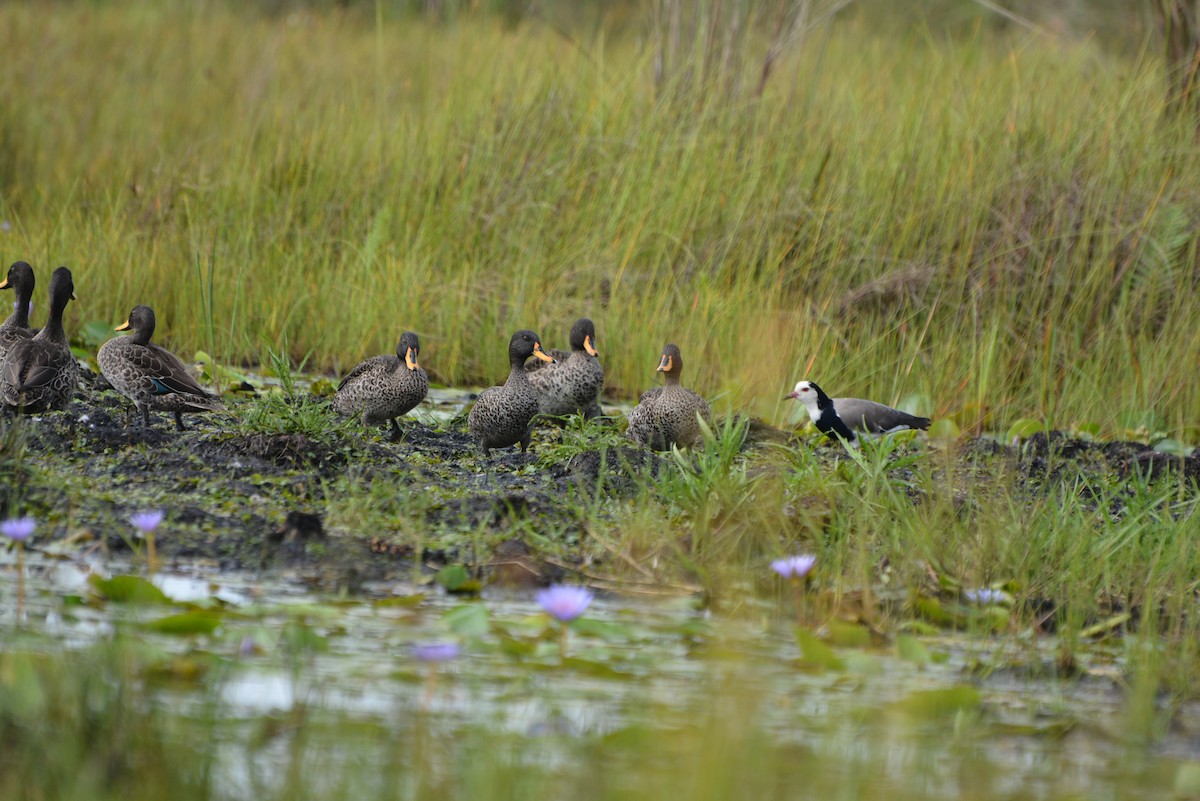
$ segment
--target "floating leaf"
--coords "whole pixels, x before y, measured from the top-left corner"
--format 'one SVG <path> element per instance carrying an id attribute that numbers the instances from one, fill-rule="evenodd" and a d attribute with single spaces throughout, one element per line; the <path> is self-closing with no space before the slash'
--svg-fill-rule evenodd
<path id="1" fill-rule="evenodd" d="M 470 574 L 464 566 L 460 565 L 450 565 L 439 570 L 434 578 L 435 582 L 448 591 L 453 592 L 457 590 L 470 580 Z"/>
<path id="2" fill-rule="evenodd" d="M 808 665 L 823 669 L 840 671 L 845 669 L 845 663 L 834 651 L 831 647 L 820 640 L 808 629 L 797 627 L 795 631 L 797 642 L 801 650 L 803 661 Z"/>
<path id="3" fill-rule="evenodd" d="M 929 663 L 930 657 L 928 650 L 920 640 L 910 635 L 898 635 L 896 642 L 896 648 L 899 658 L 922 666 Z"/>
<path id="4" fill-rule="evenodd" d="M 414 608 L 420 605 L 426 597 L 424 593 L 417 593 L 412 595 L 400 596 L 378 600 L 372 603 L 374 607 L 381 608 L 395 607 L 408 608 Z"/>
<path id="5" fill-rule="evenodd" d="M 960 622 L 960 618 L 943 607 L 939 600 L 922 596 L 915 599 L 913 605 L 916 612 L 922 617 L 937 624 L 944 626 L 955 626 Z"/>
<path id="6" fill-rule="evenodd" d="M 464 637 L 480 637 L 488 633 L 490 627 L 487 609 L 480 604 L 465 604 L 449 610 L 443 615 L 442 619 L 452 632 Z"/>
<path id="7" fill-rule="evenodd" d="M 218 628 L 222 620 L 221 615 L 206 611 L 193 611 L 168 616 L 147 622 L 143 626 L 149 630 L 161 633 L 179 635 L 210 634 Z"/>
<path id="8" fill-rule="evenodd" d="M 211 661 L 198 659 L 192 656 L 181 655 L 152 666 L 149 671 L 151 677 L 161 682 L 192 684 L 199 683 L 208 672 L 211 665 Z"/>
<path id="9" fill-rule="evenodd" d="M 861 648 L 871 646 L 871 633 L 864 627 L 838 620 L 833 620 L 827 626 L 827 640 L 833 645 L 841 647 Z"/>
<path id="10" fill-rule="evenodd" d="M 160 589 L 141 577 L 129 575 L 117 575 L 107 579 L 94 574 L 87 579 L 92 587 L 106 599 L 112 602 L 149 605 L 156 604 L 169 604 L 170 600 Z"/>
<path id="11" fill-rule="evenodd" d="M 571 628 L 573 632 L 597 637 L 609 642 L 626 642 L 633 638 L 632 628 L 622 624 L 586 618 L 580 618 L 572 623 Z"/>
<path id="12" fill-rule="evenodd" d="M 914 692 L 892 706 L 896 710 L 915 717 L 931 719 L 943 717 L 979 707 L 981 700 L 980 691 L 966 684 L 954 687 Z"/>

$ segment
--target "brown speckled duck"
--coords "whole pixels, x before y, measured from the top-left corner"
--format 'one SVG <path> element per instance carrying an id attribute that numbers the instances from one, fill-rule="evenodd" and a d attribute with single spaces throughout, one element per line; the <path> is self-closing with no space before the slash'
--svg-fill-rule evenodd
<path id="1" fill-rule="evenodd" d="M 34 337 L 16 342 L 9 350 L 4 362 L 0 367 L 0 396 L 5 404 L 25 413 L 38 413 L 49 410 L 66 408 L 74 396 L 79 372 L 78 364 L 71 352 L 62 322 L 67 303 L 75 298 L 72 276 L 69 268 L 59 267 L 53 272 L 50 283 L 50 304 L 48 322 Z"/>
<path id="2" fill-rule="evenodd" d="M 520 330 L 513 334 L 509 347 L 510 372 L 505 385 L 491 387 L 481 392 L 468 417 L 468 433 L 477 442 L 485 456 L 491 448 L 507 447 L 520 442 L 522 452 L 527 451 L 531 437 L 531 424 L 539 409 L 538 393 L 530 382 L 524 368 L 525 361 L 532 355 L 548 363 L 554 360 L 542 350 L 538 335 L 531 330 Z"/>
<path id="3" fill-rule="evenodd" d="M 150 409 L 173 412 L 178 431 L 186 430 L 182 420 L 182 412 L 206 412 L 220 407 L 220 400 L 204 390 L 181 361 L 171 352 L 150 341 L 156 326 L 156 317 L 152 308 L 144 304 L 133 307 L 126 322 L 114 330 L 121 331 L 132 330 L 132 336 L 109 339 L 98 351 L 98 361 L 101 371 L 113 388 L 133 401 L 142 418 L 144 427 L 150 428 Z"/>
<path id="4" fill-rule="evenodd" d="M 628 435 L 634 440 L 655 450 L 669 450 L 671 446 L 690 447 L 702 444 L 703 438 L 699 418 L 711 424 L 711 415 L 707 402 L 696 393 L 679 385 L 683 362 L 679 347 L 668 343 L 663 350 L 657 371 L 665 373 L 665 385 L 644 392 L 638 404 L 629 414 Z"/>
<path id="5" fill-rule="evenodd" d="M 0 289 L 12 288 L 15 294 L 14 311 L 0 326 L 0 365 L 2 365 L 9 351 L 16 343 L 33 337 L 37 333 L 29 327 L 29 311 L 35 284 L 34 272 L 31 266 L 23 261 L 17 261 L 11 265 L 3 282 L 0 282 Z"/>
<path id="6" fill-rule="evenodd" d="M 360 415 L 364 425 L 374 425 L 390 421 L 393 441 L 399 439 L 402 434 L 396 419 L 417 406 L 426 396 L 429 384 L 426 371 L 417 364 L 420 348 L 417 333 L 405 331 L 398 342 L 395 355 L 383 355 L 370 358 L 360 363 L 342 380 L 332 401 L 333 410 L 347 416 Z"/>
<path id="7" fill-rule="evenodd" d="M 594 345 L 596 337 L 593 321 L 584 317 L 575 322 L 570 332 L 570 351 L 550 350 L 549 354 L 555 361 L 551 363 L 536 359 L 526 366 L 530 382 L 538 392 L 540 414 L 554 416 L 569 415 L 581 410 L 587 419 L 602 415 L 598 400 L 604 385 L 604 370 L 597 358 L 598 353 Z"/>

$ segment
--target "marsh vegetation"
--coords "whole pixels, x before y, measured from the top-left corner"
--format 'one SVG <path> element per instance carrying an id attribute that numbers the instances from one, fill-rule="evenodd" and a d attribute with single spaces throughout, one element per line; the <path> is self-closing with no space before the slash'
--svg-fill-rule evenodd
<path id="1" fill-rule="evenodd" d="M 73 409 L 0 425 L 0 513 L 36 519 L 36 534 L 0 557 L 0 794 L 50 798 L 727 798 L 731 797 L 992 798 L 1200 794 L 1197 518 L 1200 426 L 1196 122 L 1168 111 L 1168 68 L 1142 16 L 1102 3 L 1106 32 L 1088 37 L 1075 19 L 1012 21 L 971 4 L 941 3 L 908 18 L 875 4 L 809 3 L 807 18 L 773 17 L 744 3 L 653 4 L 579 5 L 586 23 L 461 4 L 133 4 L 0 5 L 0 45 L 37 55 L 0 71 L 0 254 L 73 270 L 77 296 L 65 324 L 85 362 L 135 303 L 153 303 L 164 343 L 200 358 L 226 404 L 185 431 L 124 426 L 125 402 L 87 373 Z M 531 452 L 479 456 L 466 432 L 467 390 L 501 379 L 510 332 L 532 326 L 555 348 L 578 316 L 595 319 L 611 413 L 648 388 L 664 341 L 688 353 L 688 384 L 711 401 L 714 421 L 700 448 L 656 454 L 633 445 L 613 418 L 537 425 Z M 420 334 L 421 363 L 436 386 L 396 440 L 329 411 L 330 376 L 393 346 L 404 329 Z M 853 451 L 802 430 L 781 397 L 799 377 L 935 417 L 931 433 L 870 440 Z M 552 583 L 589 584 L 599 597 L 568 626 L 535 607 L 532 589 Z M 131 515 L 161 508 L 155 576 Z M 781 578 L 773 561 L 811 555 L 804 579 Z M 18 612 L 18 563 L 30 579 Z"/>

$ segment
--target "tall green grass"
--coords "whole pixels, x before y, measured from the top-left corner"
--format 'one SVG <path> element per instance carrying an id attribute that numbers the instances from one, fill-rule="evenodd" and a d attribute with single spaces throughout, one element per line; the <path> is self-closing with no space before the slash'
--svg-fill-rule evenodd
<path id="1" fill-rule="evenodd" d="M 81 301 L 70 308 L 69 328 L 89 319 L 121 320 L 134 302 L 156 306 L 166 342 L 182 350 L 203 347 L 224 361 L 253 361 L 264 340 L 284 341 L 318 367 L 341 372 L 366 355 L 388 352 L 405 328 L 422 334 L 423 364 L 442 383 L 483 385 L 503 377 L 508 333 L 528 325 L 559 346 L 575 316 L 595 318 L 611 392 L 628 399 L 653 382 L 657 351 L 668 340 L 684 348 L 688 382 L 725 406 L 783 421 L 782 392 L 801 376 L 816 378 L 835 394 L 863 394 L 891 403 L 913 395 L 923 411 L 988 428 L 1031 416 L 1061 427 L 1095 421 L 1111 434 L 1141 428 L 1196 439 L 1200 348 L 1196 224 L 1200 217 L 1200 166 L 1190 121 L 1165 119 L 1163 66 L 1027 32 L 977 32 L 965 39 L 883 34 L 850 12 L 784 50 L 761 96 L 729 89 L 728 75 L 698 82 L 685 66 L 656 83 L 653 66 L 659 42 L 636 25 L 572 39 L 545 25 L 467 14 L 454 23 L 337 9 L 264 16 L 214 3 L 0 7 L 0 47 L 37 56 L 12 60 L 0 75 L 0 214 L 12 227 L 0 236 L 0 257 L 30 259 L 44 276 L 60 262 L 74 267 Z M 744 35 L 741 86 L 752 87 L 771 36 Z"/>

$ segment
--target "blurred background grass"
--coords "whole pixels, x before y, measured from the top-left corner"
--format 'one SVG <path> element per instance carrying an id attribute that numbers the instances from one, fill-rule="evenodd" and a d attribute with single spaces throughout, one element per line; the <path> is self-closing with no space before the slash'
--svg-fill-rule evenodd
<path id="1" fill-rule="evenodd" d="M 1195 120 L 1164 114 L 1167 81 L 1150 2 L 1009 3 L 1004 14 L 979 2 L 586 2 L 445 2 L 73 3 L 0 5 L 0 46 L 14 57 L 0 74 L 0 259 L 29 259 L 44 277 L 60 262 L 74 268 L 81 302 L 70 307 L 69 330 L 89 320 L 121 321 L 135 302 L 156 306 L 165 342 L 186 353 L 202 347 L 226 362 L 256 363 L 265 345 L 283 341 L 318 370 L 344 371 L 364 356 L 390 351 L 403 329 L 420 332 L 426 369 L 447 384 L 486 384 L 503 377 L 508 334 L 529 325 L 551 346 L 564 346 L 570 322 L 583 314 L 596 320 L 612 399 L 631 399 L 650 384 L 663 342 L 680 343 L 688 363 L 684 379 L 724 406 L 783 421 L 782 393 L 807 375 L 835 394 L 862 394 L 988 429 L 1030 416 L 1060 427 L 1097 423 L 1108 434 L 1166 432 L 1195 442 L 1200 404 L 1200 312 L 1195 228 L 1200 212 Z"/>

